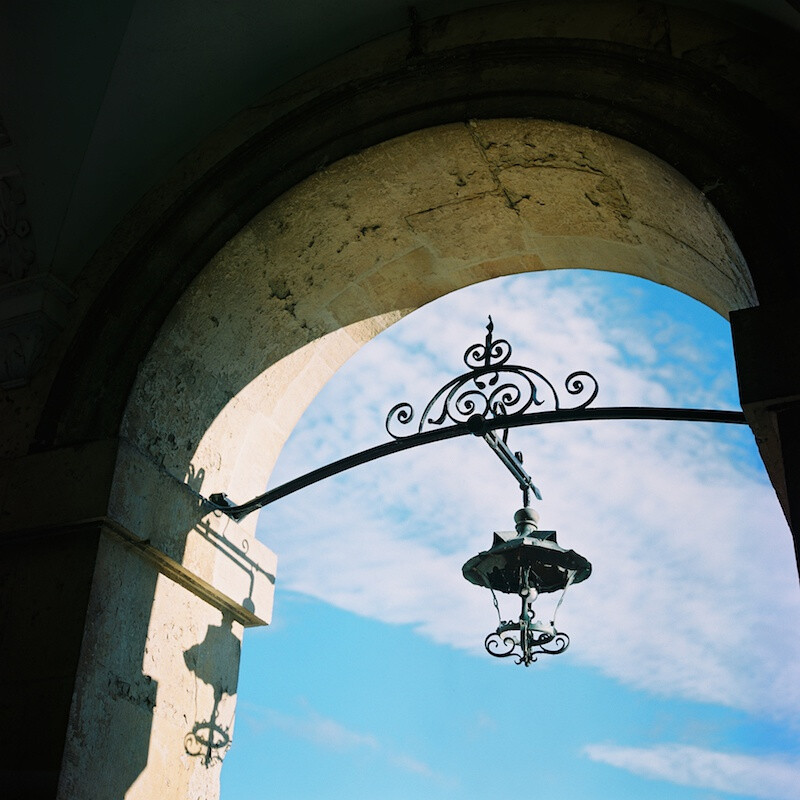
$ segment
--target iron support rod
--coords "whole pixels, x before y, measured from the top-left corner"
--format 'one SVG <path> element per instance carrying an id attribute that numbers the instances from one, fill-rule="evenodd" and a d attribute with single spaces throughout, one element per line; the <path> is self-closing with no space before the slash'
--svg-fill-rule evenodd
<path id="1" fill-rule="evenodd" d="M 487 443 L 518 482 L 522 490 L 531 489 L 538 500 L 542 500 L 541 494 L 538 488 L 534 485 L 531 477 L 524 468 L 521 462 L 502 439 L 493 431 L 488 431 L 481 436 Z"/>
<path id="2" fill-rule="evenodd" d="M 641 407 L 592 408 L 566 409 L 496 417 L 481 420 L 480 430 L 464 421 L 438 430 L 425 431 L 379 445 L 348 456 L 293 479 L 260 495 L 241 505 L 226 505 L 224 495 L 215 495 L 204 501 L 206 506 L 219 511 L 238 521 L 253 512 L 306 487 L 350 469 L 389 455 L 426 444 L 472 434 L 484 437 L 485 433 L 495 430 L 561 422 L 608 420 L 653 420 L 706 422 L 730 424 L 747 424 L 744 414 L 738 411 L 724 410 Z M 224 498 L 218 502 L 214 498 Z"/>

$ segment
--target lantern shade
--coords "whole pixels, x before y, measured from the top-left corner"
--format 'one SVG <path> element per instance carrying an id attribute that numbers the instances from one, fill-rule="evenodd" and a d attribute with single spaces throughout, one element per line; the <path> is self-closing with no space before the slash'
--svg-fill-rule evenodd
<path id="1" fill-rule="evenodd" d="M 468 560 L 462 568 L 462 573 L 467 580 L 476 585 L 490 588 L 503 593 L 520 594 L 529 587 L 542 594 L 564 589 L 569 579 L 570 572 L 575 571 L 572 583 L 579 583 L 591 575 L 591 564 L 586 558 L 572 550 L 566 550 L 556 542 L 556 531 L 536 531 L 536 535 L 518 535 L 512 532 L 495 532 L 493 546 Z"/>

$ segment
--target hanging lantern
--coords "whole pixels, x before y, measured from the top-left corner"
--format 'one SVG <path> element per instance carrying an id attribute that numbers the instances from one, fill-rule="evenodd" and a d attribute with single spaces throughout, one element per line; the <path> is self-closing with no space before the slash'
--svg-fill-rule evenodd
<path id="1" fill-rule="evenodd" d="M 463 575 L 471 583 L 489 588 L 492 593 L 500 624 L 494 633 L 488 634 L 484 645 L 489 654 L 498 657 L 516 657 L 516 663 L 528 666 L 541 654 L 555 654 L 563 652 L 569 646 L 569 637 L 555 628 L 555 618 L 567 588 L 588 578 L 591 573 L 591 565 L 588 560 L 574 551 L 565 549 L 557 543 L 555 531 L 538 531 L 538 513 L 527 505 L 514 514 L 515 531 L 495 532 L 492 547 L 468 560 L 462 568 Z M 558 591 L 562 593 L 549 622 L 536 621 L 532 605 L 539 595 Z M 496 592 L 520 595 L 521 611 L 518 621 L 503 621 L 500 615 Z"/>
<path id="2" fill-rule="evenodd" d="M 446 383 L 426 405 L 418 424 L 414 424 L 414 409 L 409 403 L 399 403 L 390 410 L 386 420 L 386 430 L 395 440 L 421 434 L 430 433 L 449 422 L 484 440 L 514 478 L 523 494 L 523 507 L 515 515 L 515 531 L 495 533 L 492 547 L 467 561 L 462 570 L 467 581 L 491 589 L 500 622 L 497 630 L 486 638 L 485 647 L 491 655 L 501 657 L 513 656 L 528 667 L 542 653 L 553 654 L 563 652 L 569 644 L 569 637 L 555 628 L 555 611 L 548 624 L 535 620 L 532 604 L 540 594 L 563 592 L 554 611 L 559 609 L 565 591 L 571 584 L 585 580 L 591 574 L 591 566 L 587 559 L 557 544 L 555 531 L 538 531 L 538 515 L 530 506 L 531 495 L 541 501 L 541 493 L 524 467 L 522 453 L 511 449 L 508 444 L 509 424 L 533 412 L 562 409 L 561 399 L 554 384 L 536 369 L 510 363 L 512 349 L 507 339 L 494 339 L 494 325 L 490 315 L 484 342 L 474 344 L 465 351 L 463 360 L 470 370 Z M 565 381 L 566 392 L 573 400 L 572 409 L 587 407 L 598 394 L 598 381 L 587 371 L 575 371 Z M 521 611 L 518 621 L 503 621 L 495 592 L 520 595 Z"/>

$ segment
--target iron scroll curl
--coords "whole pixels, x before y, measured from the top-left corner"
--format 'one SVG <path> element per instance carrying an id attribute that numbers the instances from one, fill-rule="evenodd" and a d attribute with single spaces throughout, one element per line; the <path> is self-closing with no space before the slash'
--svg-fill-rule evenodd
<path id="1" fill-rule="evenodd" d="M 550 633 L 528 629 L 524 632 L 520 630 L 519 624 L 506 625 L 487 635 L 484 644 L 485 650 L 491 655 L 498 658 L 515 657 L 515 663 L 528 665 L 538 660 L 538 654 L 556 655 L 562 653 L 568 648 L 570 641 L 568 635 L 562 632 Z M 520 638 L 509 635 L 508 630 L 515 630 L 520 631 Z"/>

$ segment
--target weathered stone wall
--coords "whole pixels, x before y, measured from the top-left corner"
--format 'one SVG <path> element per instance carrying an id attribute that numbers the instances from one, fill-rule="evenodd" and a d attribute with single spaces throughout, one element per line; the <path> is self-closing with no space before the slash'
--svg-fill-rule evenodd
<path id="1" fill-rule="evenodd" d="M 63 800 L 104 800 L 123 796 L 132 800 L 165 797 L 205 800 L 216 793 L 222 760 L 232 736 L 242 626 L 160 573 L 151 563 L 107 533 L 99 552 L 81 657 L 82 663 L 76 684 L 58 795 Z"/>
<path id="2" fill-rule="evenodd" d="M 241 525 L 202 506 L 190 476 L 182 483 L 123 441 L 117 443 L 113 483 L 105 512 L 96 524 L 100 534 L 96 552 L 91 553 L 93 570 L 80 654 L 74 669 L 74 685 L 58 792 L 59 800 L 168 797 L 206 800 L 218 793 L 220 765 L 232 738 L 242 627 L 267 623 L 271 617 L 276 557 Z"/>

